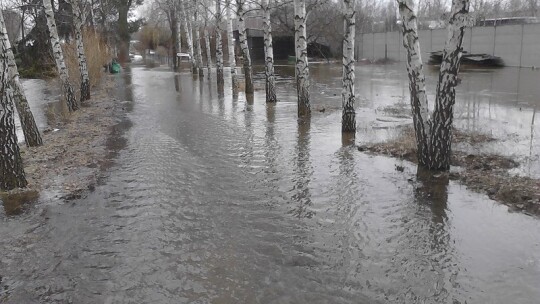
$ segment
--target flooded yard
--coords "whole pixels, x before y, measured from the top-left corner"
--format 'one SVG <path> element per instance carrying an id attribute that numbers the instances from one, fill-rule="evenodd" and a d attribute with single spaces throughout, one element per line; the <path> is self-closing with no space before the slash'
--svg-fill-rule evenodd
<path id="1" fill-rule="evenodd" d="M 319 64 L 311 66 L 313 115 L 310 120 L 297 120 L 293 66 L 278 65 L 278 104 L 265 104 L 262 67 L 256 67 L 256 92 L 252 98 L 232 94 L 229 77 L 222 92 L 218 90 L 215 80 L 201 79 L 186 71 L 176 74 L 164 69 L 130 68 L 110 79 L 117 82 L 117 96 L 129 111 L 125 121 L 120 121 L 109 147 L 115 158 L 113 166 L 104 170 L 98 186 L 81 199 L 65 202 L 45 194 L 22 215 L 9 216 L 0 207 L 0 302 L 11 303 L 453 303 L 537 303 L 540 296 L 540 220 L 515 212 L 447 178 L 435 178 L 405 161 L 359 152 L 355 146 L 343 145 L 341 137 L 341 65 Z M 510 69 L 462 71 L 455 110 L 457 128 L 491 135 L 499 140 L 476 146 L 458 146 L 461 150 L 474 149 L 511 156 L 522 164 L 512 173 L 540 178 L 540 144 L 537 137 L 540 128 L 534 118 L 540 105 L 540 70 Z M 402 128 L 410 124 L 406 73 L 402 65 L 357 66 L 357 143 L 379 142 L 396 137 Z M 434 92 L 433 71 L 428 72 L 429 90 Z M 35 113 L 46 107 L 30 101 Z"/>

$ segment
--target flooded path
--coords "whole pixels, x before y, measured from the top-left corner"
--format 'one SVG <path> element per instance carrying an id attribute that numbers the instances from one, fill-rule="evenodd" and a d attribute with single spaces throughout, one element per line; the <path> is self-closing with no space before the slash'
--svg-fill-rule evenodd
<path id="1" fill-rule="evenodd" d="M 407 162 L 361 153 L 355 147 L 343 146 L 340 138 L 339 85 L 339 66 L 321 66 L 312 69 L 314 113 L 310 121 L 296 120 L 296 97 L 291 76 L 278 78 L 278 104 L 266 106 L 260 76 L 253 101 L 231 95 L 229 78 L 222 95 L 213 81 L 193 79 L 191 74 L 136 68 L 118 76 L 119 94 L 129 112 L 128 120 L 120 122 L 109 145 L 116 164 L 104 171 L 102 183 L 84 199 L 63 203 L 45 199 L 20 216 L 10 217 L 0 211 L 0 302 L 13 303 L 453 303 L 537 303 L 540 295 L 540 220 L 525 215 L 510 213 L 502 206 L 452 181 L 428 177 Z M 404 98 L 407 83 L 400 72 L 384 67 L 363 67 L 357 91 L 362 92 L 359 104 L 359 141 L 377 141 L 394 135 L 388 127 L 407 123 L 405 119 L 377 120 L 379 110 Z M 514 136 L 514 153 L 536 160 L 539 152 L 537 139 L 526 137 L 539 125 L 527 124 L 518 112 L 529 114 L 530 104 L 519 106 L 501 101 L 500 94 L 485 92 L 473 106 L 478 119 L 472 120 L 472 110 L 460 116 L 457 123 L 470 128 L 489 128 L 487 115 L 503 116 Z M 277 73 L 290 76 L 291 67 L 278 66 Z M 537 167 L 525 166 L 519 172 L 533 175 Z M 462 86 L 475 80 L 465 74 Z M 488 108 L 485 98 L 492 99 Z"/>

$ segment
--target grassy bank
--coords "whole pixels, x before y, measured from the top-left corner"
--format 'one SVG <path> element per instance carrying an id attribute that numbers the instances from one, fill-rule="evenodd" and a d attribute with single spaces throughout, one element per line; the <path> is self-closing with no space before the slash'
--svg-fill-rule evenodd
<path id="1" fill-rule="evenodd" d="M 492 199 L 508 206 L 513 210 L 517 210 L 540 217 L 540 180 L 522 176 L 510 175 L 509 170 L 518 167 L 519 163 L 510 158 L 494 154 L 472 154 L 459 151 L 453 151 L 451 163 L 455 170 L 446 173 L 450 179 L 458 181 L 473 191 L 486 194 Z M 400 136 L 393 140 L 381 143 L 359 146 L 358 150 L 376 154 L 382 154 L 417 163 L 416 146 L 414 134 L 412 127 L 406 127 Z M 496 141 L 496 139 L 484 134 L 466 133 L 454 129 L 453 145 L 466 142 L 472 146 L 490 141 Z"/>

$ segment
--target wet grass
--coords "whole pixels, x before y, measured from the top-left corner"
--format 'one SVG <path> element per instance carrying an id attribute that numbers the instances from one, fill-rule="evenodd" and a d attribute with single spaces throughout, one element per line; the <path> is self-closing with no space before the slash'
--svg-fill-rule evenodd
<path id="1" fill-rule="evenodd" d="M 535 215 L 540 217 L 540 180 L 522 176 L 511 175 L 508 170 L 518 167 L 519 163 L 511 158 L 493 154 L 472 154 L 459 151 L 453 151 L 451 162 L 452 166 L 458 167 L 463 169 L 447 173 L 450 179 L 458 181 L 465 185 L 469 189 L 486 194 L 492 199 L 508 206 L 512 209 Z M 414 132 L 412 127 L 406 127 L 398 138 L 386 142 L 369 145 L 358 146 L 358 150 L 378 154 L 383 154 L 417 163 L 416 144 Z M 453 144 L 466 143 L 476 145 L 497 140 L 487 134 L 463 132 L 455 129 L 453 133 Z"/>
<path id="2" fill-rule="evenodd" d="M 66 114 L 58 113 L 58 108 L 52 107 L 48 110 L 49 114 L 58 118 L 53 127 L 43 131 L 43 147 L 32 148 L 22 147 L 21 152 L 30 189 L 34 191 L 46 190 L 63 199 L 68 200 L 82 197 L 86 191 L 93 189 L 98 182 L 101 164 L 108 159 L 107 140 L 111 129 L 117 122 L 116 117 L 124 110 L 116 99 L 111 97 L 114 86 L 110 85 L 97 90 L 85 106 L 78 111 Z"/>

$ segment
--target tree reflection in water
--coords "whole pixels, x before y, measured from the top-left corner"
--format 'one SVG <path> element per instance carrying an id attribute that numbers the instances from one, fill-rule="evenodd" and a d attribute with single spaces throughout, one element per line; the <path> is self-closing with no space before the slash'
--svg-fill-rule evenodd
<path id="1" fill-rule="evenodd" d="M 312 204 L 311 195 L 309 188 L 313 173 L 313 169 L 310 159 L 310 134 L 311 120 L 309 117 L 298 119 L 298 126 L 296 154 L 294 173 L 294 193 L 291 198 L 292 202 L 295 206 L 288 212 L 298 218 L 312 218 L 315 214 L 313 210 L 309 210 Z"/>

